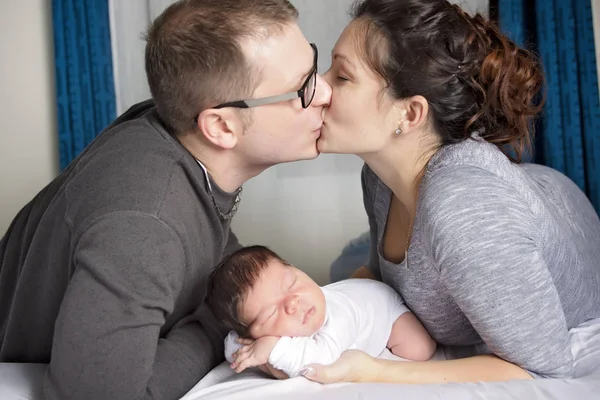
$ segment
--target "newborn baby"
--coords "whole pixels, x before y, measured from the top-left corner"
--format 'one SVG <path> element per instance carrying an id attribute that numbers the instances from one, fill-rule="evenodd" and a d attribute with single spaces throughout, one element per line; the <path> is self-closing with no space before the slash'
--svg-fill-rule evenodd
<path id="1" fill-rule="evenodd" d="M 268 363 L 292 377 L 300 375 L 303 367 L 311 363 L 330 364 L 336 361 L 345 350 L 359 349 L 376 358 L 387 347 L 397 356 L 416 361 L 428 360 L 434 353 L 436 344 L 415 316 L 405 307 L 401 298 L 392 288 L 380 282 L 366 279 L 350 279 L 321 287 L 303 272 L 284 261 L 274 252 L 263 246 L 244 247 L 227 258 L 211 273 L 208 291 L 207 302 L 215 316 L 232 330 L 225 340 L 225 356 L 236 372 Z"/>

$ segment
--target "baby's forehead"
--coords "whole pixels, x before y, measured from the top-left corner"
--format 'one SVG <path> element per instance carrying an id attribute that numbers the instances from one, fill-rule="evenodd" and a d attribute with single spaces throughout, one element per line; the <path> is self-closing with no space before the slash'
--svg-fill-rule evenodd
<path id="1" fill-rule="evenodd" d="M 247 289 L 245 293 L 242 293 L 239 300 L 237 309 L 240 320 L 245 323 L 249 323 L 248 319 L 255 318 L 257 314 L 261 311 L 262 306 L 269 303 L 275 297 L 279 295 L 278 289 L 281 285 L 281 283 L 291 272 L 293 275 L 294 267 L 277 259 L 269 259 L 266 264 L 255 281 L 252 286 Z"/>

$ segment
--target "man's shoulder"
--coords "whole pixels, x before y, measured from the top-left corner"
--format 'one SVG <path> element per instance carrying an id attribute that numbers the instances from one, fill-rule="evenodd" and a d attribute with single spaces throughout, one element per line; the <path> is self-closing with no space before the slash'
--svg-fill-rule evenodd
<path id="1" fill-rule="evenodd" d="M 203 184 L 201 172 L 193 159 L 174 138 L 161 128 L 160 123 L 150 110 L 133 118 L 127 119 L 107 129 L 78 160 L 72 171 L 65 190 L 67 196 L 71 217 L 80 220 L 88 215 L 100 212 L 131 211 L 159 215 L 167 200 L 178 197 L 182 203 L 193 201 L 197 196 L 196 186 Z"/>

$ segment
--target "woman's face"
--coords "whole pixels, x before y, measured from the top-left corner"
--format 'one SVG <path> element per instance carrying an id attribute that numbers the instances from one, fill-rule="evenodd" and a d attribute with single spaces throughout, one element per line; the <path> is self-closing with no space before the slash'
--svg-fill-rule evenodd
<path id="1" fill-rule="evenodd" d="M 398 121 L 394 104 L 384 89 L 384 80 L 364 62 L 359 52 L 364 28 L 360 22 L 354 21 L 348 25 L 338 40 L 332 52 L 332 66 L 323 76 L 332 87 L 331 105 L 324 109 L 324 122 L 317 145 L 320 152 L 327 153 L 343 153 L 362 154 L 376 152 L 384 148 L 395 137 L 395 131 L 398 127 Z"/>

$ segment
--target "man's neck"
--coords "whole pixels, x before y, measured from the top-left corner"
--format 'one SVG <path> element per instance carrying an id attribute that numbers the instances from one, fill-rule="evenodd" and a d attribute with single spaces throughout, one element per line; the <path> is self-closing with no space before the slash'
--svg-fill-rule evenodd
<path id="1" fill-rule="evenodd" d="M 215 184 L 224 191 L 229 193 L 233 192 L 241 186 L 248 180 L 262 173 L 268 166 L 254 166 L 242 163 L 238 158 L 235 152 L 231 150 L 219 149 L 202 142 L 192 135 L 185 135 L 177 138 L 180 142 L 193 157 L 200 161 L 210 175 Z"/>

